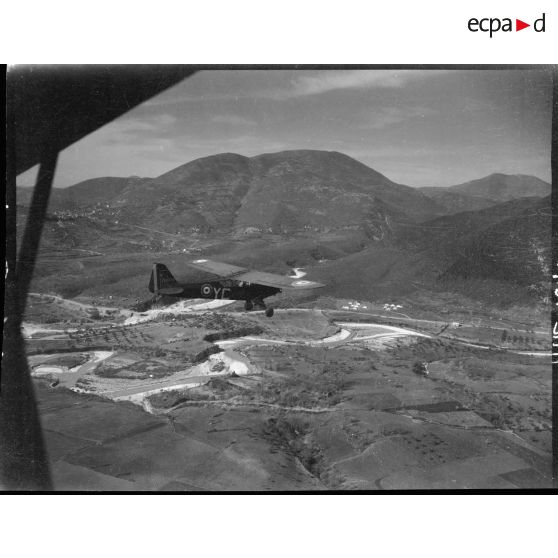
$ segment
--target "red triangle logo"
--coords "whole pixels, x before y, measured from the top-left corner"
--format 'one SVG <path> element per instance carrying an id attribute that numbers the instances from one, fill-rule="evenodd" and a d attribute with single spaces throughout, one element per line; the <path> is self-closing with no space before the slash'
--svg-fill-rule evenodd
<path id="1" fill-rule="evenodd" d="M 530 24 L 523 22 L 522 20 L 516 19 L 516 31 L 519 31 L 528 27 L 530 27 Z"/>

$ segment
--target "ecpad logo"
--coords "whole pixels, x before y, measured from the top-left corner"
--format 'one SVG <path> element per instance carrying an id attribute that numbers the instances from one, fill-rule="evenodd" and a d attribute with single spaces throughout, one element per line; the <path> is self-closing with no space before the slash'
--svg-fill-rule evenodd
<path id="1" fill-rule="evenodd" d="M 488 32 L 491 39 L 493 34 L 500 31 L 505 32 L 512 32 L 513 30 L 512 18 L 484 18 L 480 19 L 476 18 L 471 18 L 468 22 L 468 29 L 472 32 Z M 532 27 L 535 32 L 545 32 L 545 13 L 543 13 L 541 17 L 535 20 Z M 515 19 L 515 31 L 520 31 L 528 27 L 532 25 L 519 19 Z"/>

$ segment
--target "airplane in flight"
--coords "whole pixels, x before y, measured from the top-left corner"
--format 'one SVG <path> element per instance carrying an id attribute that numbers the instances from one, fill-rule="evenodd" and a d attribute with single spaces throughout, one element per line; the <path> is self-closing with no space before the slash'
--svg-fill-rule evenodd
<path id="1" fill-rule="evenodd" d="M 196 283 L 179 283 L 164 264 L 154 263 L 148 288 L 150 292 L 154 294 L 156 298 L 162 295 L 180 298 L 192 299 L 201 298 L 245 301 L 245 310 L 249 311 L 257 308 L 265 310 L 266 316 L 271 317 L 274 312 L 273 308 L 265 306 L 264 299 L 279 293 L 284 289 L 302 290 L 320 288 L 326 286 L 317 282 L 263 272 L 250 270 L 246 268 L 204 259 L 199 259 L 188 263 L 191 267 L 220 276 L 219 280 Z"/>

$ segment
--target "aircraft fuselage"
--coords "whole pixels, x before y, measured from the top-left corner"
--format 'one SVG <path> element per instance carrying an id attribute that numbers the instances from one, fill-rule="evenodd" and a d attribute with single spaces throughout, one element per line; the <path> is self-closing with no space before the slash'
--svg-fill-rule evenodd
<path id="1" fill-rule="evenodd" d="M 251 284 L 234 281 L 220 280 L 222 281 L 209 281 L 201 283 L 179 283 L 177 286 L 177 292 L 170 295 L 180 298 L 194 299 L 201 298 L 213 299 L 244 300 L 262 300 L 267 297 L 274 295 L 282 291 L 278 288 L 257 284 Z M 182 291 L 178 292 L 179 287 Z"/>
<path id="2" fill-rule="evenodd" d="M 149 291 L 154 293 L 155 297 L 162 296 L 191 299 L 199 299 L 244 300 L 247 312 L 255 307 L 265 309 L 268 317 L 273 316 L 273 308 L 267 308 L 263 299 L 281 292 L 281 288 L 244 280 L 229 278 L 223 278 L 218 280 L 195 283 L 178 283 L 164 264 L 155 263 L 148 286 Z"/>

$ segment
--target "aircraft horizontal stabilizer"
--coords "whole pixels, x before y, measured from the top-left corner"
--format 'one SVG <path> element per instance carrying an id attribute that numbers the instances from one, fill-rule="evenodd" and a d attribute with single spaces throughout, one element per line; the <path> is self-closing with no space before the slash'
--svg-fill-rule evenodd
<path id="1" fill-rule="evenodd" d="M 184 289 L 181 287 L 163 287 L 158 290 L 158 293 L 164 295 L 178 295 L 182 293 Z"/>

